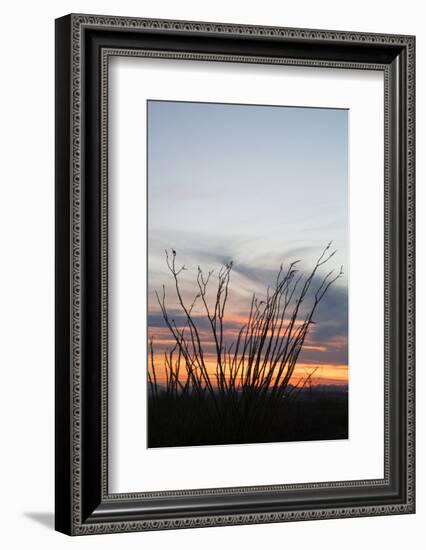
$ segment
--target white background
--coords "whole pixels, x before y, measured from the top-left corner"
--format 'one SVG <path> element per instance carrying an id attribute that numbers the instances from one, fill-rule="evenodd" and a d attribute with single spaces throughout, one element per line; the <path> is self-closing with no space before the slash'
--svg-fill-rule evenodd
<path id="1" fill-rule="evenodd" d="M 109 135 L 110 246 L 109 357 L 110 390 L 109 394 L 110 492 L 146 491 L 383 478 L 383 76 L 383 72 L 252 65 L 190 61 L 170 61 L 127 57 L 110 60 Z M 146 449 L 146 316 L 146 249 L 135 255 L 135 243 L 146 243 L 146 165 L 145 150 L 146 98 L 230 103 L 303 105 L 349 109 L 349 265 L 344 266 L 349 278 L 349 440 L 243 445 L 234 445 Z M 368 323 L 369 331 L 365 330 L 365 304 L 370 304 Z M 216 464 L 238 464 L 238 468 L 216 468 Z"/>
<path id="2" fill-rule="evenodd" d="M 386 0 L 374 3 L 368 0 L 354 2 L 302 0 L 296 3 L 217 0 L 213 2 L 147 0 L 143 2 L 100 0 L 82 3 L 57 0 L 53 2 L 16 2 L 3 5 L 2 45 L 1 132 L 2 145 L 0 223 L 2 261 L 0 313 L 1 319 L 1 358 L 2 376 L 0 406 L 2 454 L 0 460 L 1 513 L 0 543 L 7 549 L 33 548 L 59 549 L 67 547 L 90 548 L 210 548 L 240 546 L 253 549 L 268 546 L 326 549 L 357 549 L 363 544 L 371 548 L 398 549 L 405 546 L 420 548 L 426 518 L 425 495 L 425 457 L 426 377 L 422 368 L 425 358 L 425 298 L 424 283 L 418 287 L 418 446 L 418 515 L 208 529 L 154 533 L 101 536 L 71 539 L 52 531 L 53 517 L 53 288 L 54 245 L 53 234 L 53 160 L 54 126 L 53 18 L 69 12 L 107 13 L 121 15 L 174 18 L 411 34 L 417 34 L 417 94 L 418 98 L 417 129 L 418 152 L 426 149 L 424 98 L 426 94 L 426 35 L 422 2 Z M 425 192 L 423 182 L 426 177 L 424 155 L 419 155 L 417 172 L 418 182 L 418 281 L 425 280 Z"/>

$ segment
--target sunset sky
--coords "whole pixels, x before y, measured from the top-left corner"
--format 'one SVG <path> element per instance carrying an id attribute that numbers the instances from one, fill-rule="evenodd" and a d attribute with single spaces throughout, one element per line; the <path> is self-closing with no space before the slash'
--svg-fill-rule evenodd
<path id="1" fill-rule="evenodd" d="M 198 265 L 205 271 L 214 270 L 212 284 L 221 265 L 232 260 L 233 266 L 225 325 L 226 340 L 231 341 L 247 318 L 253 291 L 262 299 L 269 284 L 273 286 L 280 264 L 300 259 L 299 270 L 309 272 L 329 240 L 338 252 L 318 275 L 323 275 L 332 268 L 339 270 L 342 265 L 345 273 L 330 289 L 320 306 L 300 357 L 297 375 L 304 377 L 316 367 L 315 384 L 347 384 L 348 371 L 348 110 L 336 109 L 148 101 L 148 328 L 158 354 L 173 345 L 155 298 L 155 291 L 166 285 L 167 305 L 177 324 L 184 322 L 175 299 L 173 281 L 165 262 L 165 249 L 174 248 L 178 265 L 185 264 L 187 269 L 182 274 L 182 287 L 185 299 L 190 303 L 197 292 L 196 279 Z M 213 350 L 213 343 L 206 320 L 196 307 L 194 314 L 201 332 L 205 348 Z"/>

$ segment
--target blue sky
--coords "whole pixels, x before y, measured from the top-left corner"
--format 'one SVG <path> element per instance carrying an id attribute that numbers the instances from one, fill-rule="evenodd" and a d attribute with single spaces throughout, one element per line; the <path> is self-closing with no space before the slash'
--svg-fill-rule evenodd
<path id="1" fill-rule="evenodd" d="M 281 263 L 301 259 L 301 269 L 309 270 L 325 245 L 332 240 L 337 252 L 330 266 L 348 268 L 348 110 L 338 109 L 148 101 L 148 221 L 149 279 L 149 312 L 154 316 L 158 310 L 152 292 L 170 281 L 165 264 L 164 249 L 173 247 L 178 253 L 178 259 L 189 268 L 184 274 L 189 297 L 198 264 L 206 270 L 217 269 L 223 261 L 234 261 L 232 310 L 242 312 L 253 291 L 261 293 L 273 280 Z M 339 280 L 322 308 L 321 317 L 335 326 L 326 331 L 326 323 L 322 323 L 323 338 L 329 338 L 334 329 L 336 334 L 347 333 L 347 280 L 345 276 Z"/>

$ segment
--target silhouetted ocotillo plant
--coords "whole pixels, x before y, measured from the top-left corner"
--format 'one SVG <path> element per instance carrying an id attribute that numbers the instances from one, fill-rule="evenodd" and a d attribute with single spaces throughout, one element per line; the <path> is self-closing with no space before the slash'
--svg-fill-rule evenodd
<path id="1" fill-rule="evenodd" d="M 155 364 L 154 341 L 150 341 L 150 361 L 148 376 L 151 400 L 158 399 L 159 394 L 165 393 L 178 399 L 196 395 L 201 405 L 207 398 L 213 405 L 209 414 L 217 415 L 223 423 L 227 414 L 232 414 L 233 422 L 240 422 L 243 429 L 248 429 L 250 423 L 273 413 L 274 405 L 294 395 L 311 379 L 313 372 L 295 386 L 291 383 L 298 359 L 318 307 L 331 285 L 342 275 L 343 271 L 330 270 L 317 281 L 318 270 L 328 262 L 335 254 L 329 242 L 318 259 L 308 276 L 298 272 L 297 267 L 299 260 L 291 263 L 286 269 L 280 265 L 273 289 L 268 288 L 264 299 L 260 300 L 253 294 L 247 321 L 240 328 L 234 341 L 226 343 L 224 327 L 233 263 L 223 265 L 218 273 L 213 300 L 208 301 L 207 290 L 212 283 L 213 271 L 206 273 L 198 266 L 196 281 L 197 291 L 192 301 L 186 304 L 181 290 L 180 275 L 186 268 L 176 264 L 177 252 L 166 253 L 166 262 L 174 282 L 174 291 L 185 322 L 181 327 L 169 315 L 166 300 L 166 289 L 163 284 L 162 294 L 155 293 L 165 323 L 175 344 L 164 354 L 161 367 Z M 207 320 L 213 343 L 215 368 L 213 372 L 209 371 L 203 341 L 193 313 L 195 305 L 201 305 Z M 165 385 L 159 386 L 157 372 L 160 367 L 164 373 Z M 306 307 L 306 300 L 311 303 Z"/>

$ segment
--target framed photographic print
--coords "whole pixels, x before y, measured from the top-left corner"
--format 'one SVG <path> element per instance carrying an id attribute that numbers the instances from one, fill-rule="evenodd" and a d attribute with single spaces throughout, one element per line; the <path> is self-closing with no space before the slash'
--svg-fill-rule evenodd
<path id="1" fill-rule="evenodd" d="M 72 14 L 56 20 L 56 529 L 69 535 L 414 513 L 414 155 L 415 147 L 414 36 L 404 36 Z"/>

